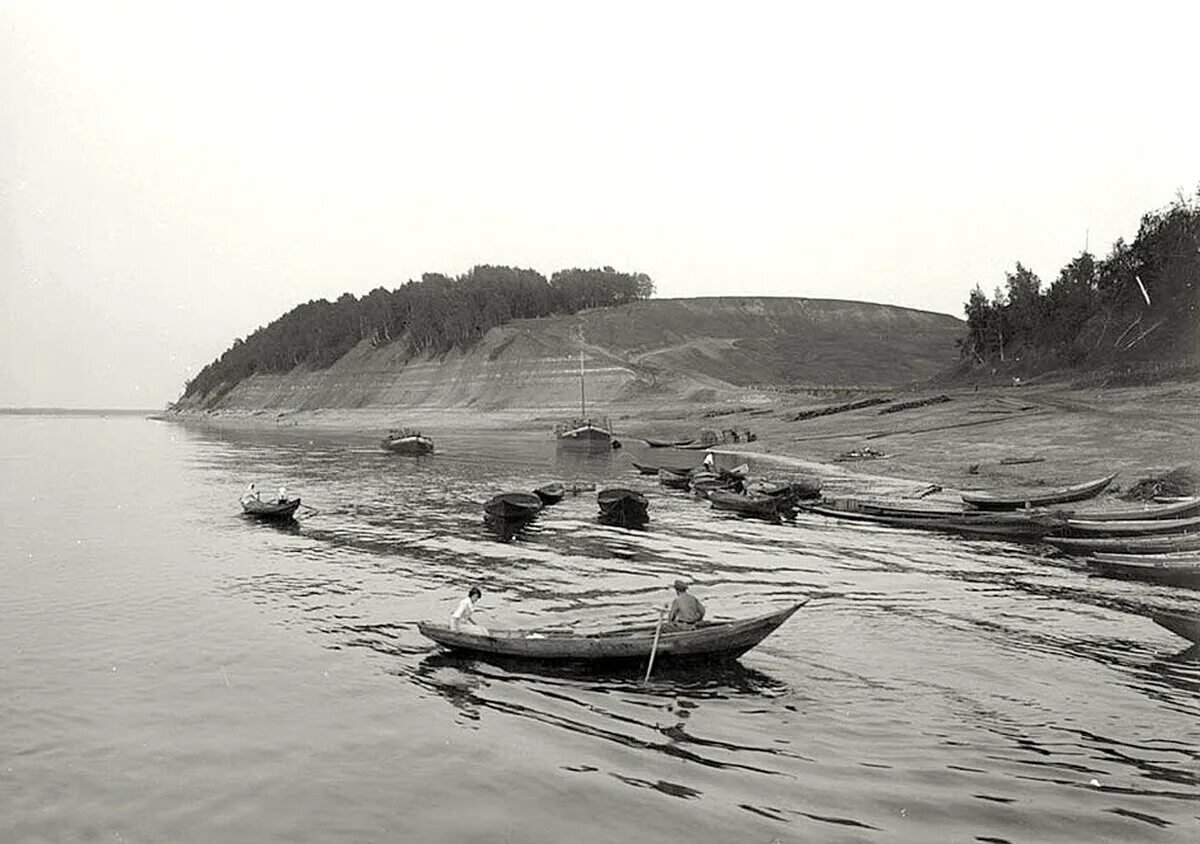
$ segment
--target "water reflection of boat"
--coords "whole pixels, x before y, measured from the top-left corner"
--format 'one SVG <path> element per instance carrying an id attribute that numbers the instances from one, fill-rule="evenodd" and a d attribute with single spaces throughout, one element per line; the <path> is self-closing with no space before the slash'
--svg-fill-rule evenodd
<path id="1" fill-rule="evenodd" d="M 584 634 L 552 629 L 493 629 L 485 636 L 451 629 L 445 625 L 419 621 L 418 629 L 426 637 L 451 650 L 535 660 L 599 662 L 646 661 L 654 648 L 657 660 L 667 661 L 690 660 L 728 660 L 737 658 L 760 642 L 803 606 L 804 601 L 773 612 L 747 619 L 706 623 L 687 629 L 658 631 L 655 624 L 624 627 L 608 631 Z"/>

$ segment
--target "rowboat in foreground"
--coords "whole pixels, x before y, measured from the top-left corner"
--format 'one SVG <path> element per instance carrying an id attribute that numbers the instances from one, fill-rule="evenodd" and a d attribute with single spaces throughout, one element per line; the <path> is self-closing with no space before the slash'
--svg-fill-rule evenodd
<path id="1" fill-rule="evenodd" d="M 1150 616 L 1153 621 L 1174 633 L 1195 643 L 1200 644 L 1200 615 L 1176 612 L 1162 611 L 1153 611 Z"/>
<path id="2" fill-rule="evenodd" d="M 285 521 L 294 519 L 294 515 L 301 503 L 301 499 L 297 497 L 278 501 L 263 501 L 256 499 L 246 499 L 241 502 L 244 514 L 262 520 L 272 520 Z"/>
<path id="3" fill-rule="evenodd" d="M 1097 538 L 1046 537 L 1044 541 L 1068 553 L 1075 554 L 1085 554 L 1097 552 L 1106 552 L 1126 554 L 1157 554 L 1188 551 L 1200 551 L 1200 534 L 1190 533 L 1160 536 L 1120 537 Z"/>
<path id="4" fill-rule="evenodd" d="M 1200 588 L 1200 556 L 1192 554 L 1182 558 L 1173 558 L 1169 555 L 1145 555 L 1097 554 L 1086 561 L 1089 572 L 1099 576 L 1190 588 Z"/>
<path id="5" fill-rule="evenodd" d="M 992 510 L 1011 510 L 1023 508 L 1046 506 L 1082 500 L 1096 496 L 1114 480 L 1116 473 L 1105 477 L 1067 487 L 1052 490 L 1015 493 L 991 492 L 964 492 L 961 497 L 965 503 L 977 509 Z"/>
<path id="6" fill-rule="evenodd" d="M 657 648 L 654 644 L 657 624 L 634 626 L 587 634 L 572 633 L 549 629 L 528 629 L 490 630 L 487 636 L 452 630 L 447 625 L 419 621 L 418 629 L 424 636 L 450 649 L 494 656 L 517 657 L 535 660 L 609 662 L 646 660 L 654 648 L 656 660 L 732 660 L 754 647 L 805 604 L 806 600 L 776 611 L 747 619 L 718 622 L 705 622 L 693 628 L 678 630 L 663 629 L 659 634 Z"/>

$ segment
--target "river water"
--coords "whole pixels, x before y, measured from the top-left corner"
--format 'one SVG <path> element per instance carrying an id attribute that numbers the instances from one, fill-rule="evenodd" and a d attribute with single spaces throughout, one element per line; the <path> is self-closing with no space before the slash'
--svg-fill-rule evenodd
<path id="1" fill-rule="evenodd" d="M 736 519 L 635 477 L 626 457 L 558 459 L 548 433 L 437 435 L 439 454 L 418 460 L 385 453 L 370 436 L 214 432 L 130 417 L 0 417 L 0 842 L 649 841 L 1192 841 L 1200 839 L 1200 662 L 1182 641 L 1138 614 L 1152 607 L 1200 608 L 1200 593 L 1097 579 L 1031 548 L 802 518 L 782 526 Z M 471 583 L 484 588 L 481 619 L 496 626 L 560 624 L 583 628 L 652 618 L 676 576 L 690 577 L 713 618 L 755 615 L 804 595 L 814 600 L 738 663 L 722 669 L 664 669 L 643 686 L 635 673 L 548 672 L 449 656 L 418 634 L 416 620 L 445 618 Z M 627 485 L 648 492 L 652 519 L 644 532 L 598 525 L 594 493 L 569 497 L 508 543 L 484 529 L 481 504 L 496 491 L 528 488 L 556 479 Z M 235 500 L 251 479 L 268 488 L 283 483 L 320 511 L 292 532 L 244 521 Z"/>

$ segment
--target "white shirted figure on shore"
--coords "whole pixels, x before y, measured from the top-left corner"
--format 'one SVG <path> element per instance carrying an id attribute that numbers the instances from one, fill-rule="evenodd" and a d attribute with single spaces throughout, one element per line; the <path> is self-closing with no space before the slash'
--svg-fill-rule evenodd
<path id="1" fill-rule="evenodd" d="M 487 629 L 475 622 L 473 615 L 475 608 L 475 603 L 481 599 L 481 590 L 477 587 L 472 587 L 469 591 L 468 596 L 461 601 L 451 615 L 450 622 L 450 628 L 456 631 L 485 636 L 490 635 Z"/>

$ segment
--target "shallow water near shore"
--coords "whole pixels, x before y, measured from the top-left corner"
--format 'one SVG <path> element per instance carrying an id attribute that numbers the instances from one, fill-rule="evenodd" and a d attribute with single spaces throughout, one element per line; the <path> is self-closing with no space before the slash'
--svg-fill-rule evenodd
<path id="1" fill-rule="evenodd" d="M 1031 547 L 837 523 L 805 516 L 785 525 L 742 520 L 633 474 L 624 453 L 597 458 L 557 455 L 548 433 L 438 435 L 438 455 L 419 459 L 388 454 L 369 436 L 266 431 L 218 432 L 127 417 L 0 417 L 0 635 L 6 646 L 0 665 L 0 841 L 668 841 L 1195 840 L 1200 832 L 1200 658 L 1142 615 L 1151 608 L 1200 609 L 1200 593 L 1088 577 L 1077 566 Z M 580 629 L 651 620 L 676 576 L 690 577 L 713 618 L 743 617 L 812 595 L 810 604 L 737 663 L 719 668 L 658 668 L 647 685 L 633 672 L 551 671 L 448 655 L 418 634 L 416 620 L 444 619 L 471 583 L 484 588 L 481 621 L 497 626 L 563 625 Z M 554 480 L 628 486 L 650 495 L 651 524 L 639 532 L 599 525 L 594 492 L 567 497 L 506 543 L 484 528 L 481 505 L 496 491 L 530 488 Z M 244 521 L 235 500 L 250 480 L 269 490 L 283 483 L 319 512 L 291 529 Z"/>

